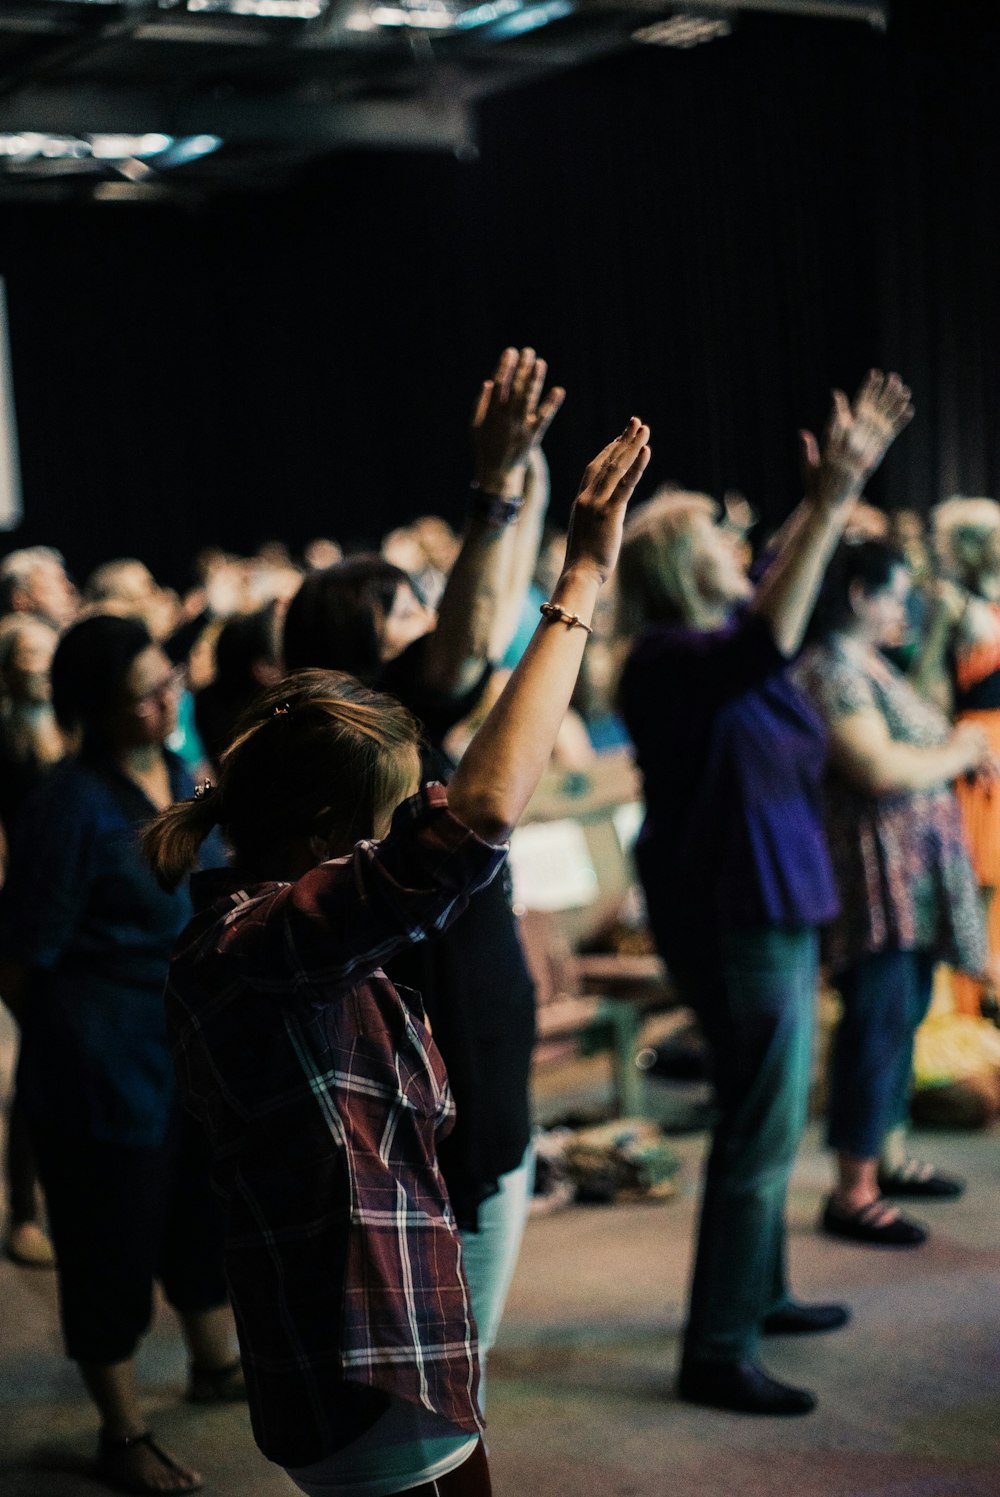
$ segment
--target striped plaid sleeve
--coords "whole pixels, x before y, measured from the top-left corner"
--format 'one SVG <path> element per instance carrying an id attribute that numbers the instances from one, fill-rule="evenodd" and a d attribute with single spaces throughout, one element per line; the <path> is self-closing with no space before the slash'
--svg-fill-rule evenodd
<path id="1" fill-rule="evenodd" d="M 389 833 L 384 840 L 360 842 L 349 856 L 319 865 L 294 883 L 278 886 L 274 893 L 236 909 L 222 927 L 219 947 L 244 968 L 246 978 L 259 990 L 327 1000 L 381 966 L 392 954 L 445 928 L 467 905 L 469 897 L 493 879 L 508 851 L 486 843 L 449 812 L 445 787 L 433 782 L 398 807 Z"/>

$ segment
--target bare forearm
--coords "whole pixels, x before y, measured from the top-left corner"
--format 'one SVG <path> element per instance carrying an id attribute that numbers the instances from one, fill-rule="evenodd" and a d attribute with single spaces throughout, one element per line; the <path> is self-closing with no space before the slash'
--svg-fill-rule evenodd
<path id="1" fill-rule="evenodd" d="M 481 519 L 473 518 L 468 522 L 460 551 L 449 577 L 440 603 L 437 626 L 429 640 L 425 660 L 427 684 L 444 693 L 457 695 L 472 685 L 490 658 L 497 613 L 504 595 L 504 581 L 507 570 L 505 548 L 508 543 L 506 531 L 491 526 Z"/>
<path id="2" fill-rule="evenodd" d="M 449 802 L 455 815 L 490 842 L 505 841 L 524 810 L 550 758 L 555 741 L 573 691 L 588 636 L 585 629 L 546 619 L 541 623 L 492 712 L 467 751 L 449 787 Z M 565 572 L 554 590 L 552 602 L 590 624 L 600 585 L 599 577 L 585 568 Z"/>
<path id="3" fill-rule="evenodd" d="M 947 744 L 934 748 L 925 748 L 899 743 L 888 745 L 883 751 L 866 762 L 856 759 L 844 768 L 848 778 L 866 793 L 877 797 L 925 790 L 949 784 L 970 767 L 968 746 L 950 739 Z"/>
<path id="4" fill-rule="evenodd" d="M 911 682 L 917 691 L 949 715 L 952 707 L 951 690 L 946 664 L 947 650 L 952 637 L 954 625 L 950 612 L 945 606 L 939 604 L 934 607 L 929 626 L 923 635 L 922 641 L 908 673 Z"/>
<path id="5" fill-rule="evenodd" d="M 565 563 L 551 601 L 562 616 L 544 618 L 496 704 L 471 743 L 450 785 L 449 800 L 455 815 L 489 842 L 505 841 L 524 810 L 550 758 L 555 740 L 574 689 L 599 589 L 612 572 L 617 561 L 626 506 L 649 460 L 649 428 L 632 416 L 622 434 L 602 450 L 586 468 L 570 517 Z"/>
<path id="6" fill-rule="evenodd" d="M 807 520 L 811 511 L 811 502 L 804 498 L 788 516 L 771 539 L 768 549 L 778 556 L 792 543 L 804 524 Z"/>
<path id="7" fill-rule="evenodd" d="M 533 449 L 524 478 L 523 507 L 515 523 L 510 526 L 504 539 L 504 575 L 498 607 L 495 612 L 490 642 L 490 659 L 497 660 L 502 658 L 516 631 L 531 581 L 535 571 L 548 506 L 550 489 L 547 463 L 540 449 Z"/>
<path id="8" fill-rule="evenodd" d="M 483 381 L 473 414 L 472 428 L 476 465 L 476 482 L 480 499 L 495 499 L 494 513 L 473 516 L 441 602 L 438 625 L 425 657 L 426 685 L 446 694 L 458 694 L 470 686 L 491 658 L 497 635 L 497 622 L 509 580 L 511 538 L 504 532 L 514 515 L 503 511 L 522 502 L 528 463 L 562 402 L 564 390 L 553 386 L 542 399 L 547 367 L 531 347 L 504 349 L 492 378 Z"/>
<path id="9" fill-rule="evenodd" d="M 912 415 L 908 390 L 894 373 L 884 377 L 878 370 L 870 370 L 851 405 L 843 391 L 833 390 L 833 405 L 820 448 L 812 432 L 799 432 L 808 500 L 792 518 L 779 557 L 762 582 L 753 607 L 770 621 L 776 644 L 783 654 L 790 657 L 799 648 L 827 565 L 868 478 L 875 471 L 895 437 Z"/>
<path id="10" fill-rule="evenodd" d="M 778 649 L 788 657 L 794 655 L 800 646 L 828 563 L 842 535 L 848 512 L 845 506 L 832 507 L 813 502 L 795 520 L 795 524 L 778 557 L 764 577 L 751 606 L 769 621 Z"/>

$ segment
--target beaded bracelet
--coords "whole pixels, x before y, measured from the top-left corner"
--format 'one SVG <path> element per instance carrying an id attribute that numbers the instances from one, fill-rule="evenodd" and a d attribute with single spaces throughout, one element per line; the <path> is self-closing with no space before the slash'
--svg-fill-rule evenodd
<path id="1" fill-rule="evenodd" d="M 579 627 L 585 630 L 588 635 L 594 634 L 593 628 L 585 622 L 577 615 L 568 612 L 551 602 L 544 602 L 540 607 L 540 613 L 549 621 L 565 623 L 568 628 Z"/>
<path id="2" fill-rule="evenodd" d="M 479 488 L 478 484 L 473 483 L 469 505 L 469 515 L 483 522 L 491 529 L 502 529 L 517 519 L 524 502 L 523 497 L 508 498 Z"/>

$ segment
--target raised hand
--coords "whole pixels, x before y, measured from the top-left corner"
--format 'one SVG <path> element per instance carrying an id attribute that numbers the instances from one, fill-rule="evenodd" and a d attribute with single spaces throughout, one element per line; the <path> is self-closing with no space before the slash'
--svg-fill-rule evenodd
<path id="1" fill-rule="evenodd" d="M 476 461 L 476 479 L 482 489 L 508 497 L 520 497 L 523 485 L 524 469 L 532 449 L 540 443 L 565 397 L 562 387 L 553 387 L 542 397 L 548 365 L 530 348 L 506 348 L 501 355 L 493 377 L 483 382 L 473 410 L 471 429 Z"/>
<path id="2" fill-rule="evenodd" d="M 909 392 L 897 374 L 870 370 L 851 403 L 842 390 L 834 390 L 831 413 L 820 445 L 811 431 L 800 432 L 803 471 L 808 498 L 834 509 L 859 496 L 866 482 L 882 461 L 889 447 L 914 414 Z"/>
<path id="3" fill-rule="evenodd" d="M 650 458 L 649 427 L 632 417 L 622 434 L 602 450 L 586 468 L 571 514 L 564 570 L 583 569 L 594 572 L 603 583 L 614 568 L 617 559 L 627 504 Z"/>
<path id="4" fill-rule="evenodd" d="M 533 638 L 487 718 L 470 743 L 449 786 L 449 804 L 456 817 L 491 843 L 503 843 L 523 812 L 548 761 L 576 682 L 599 590 L 616 563 L 626 505 L 649 459 L 648 428 L 632 417 L 622 435 L 606 447 L 587 467 L 572 511 L 565 563 Z"/>

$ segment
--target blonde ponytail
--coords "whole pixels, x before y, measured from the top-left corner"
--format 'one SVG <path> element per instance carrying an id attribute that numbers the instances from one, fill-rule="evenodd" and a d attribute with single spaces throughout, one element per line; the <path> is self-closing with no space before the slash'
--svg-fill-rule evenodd
<path id="1" fill-rule="evenodd" d="M 143 852 L 161 886 L 169 892 L 173 892 L 185 876 L 193 870 L 197 863 L 199 848 L 219 822 L 217 790 L 212 790 L 194 799 L 180 802 L 163 810 L 142 830 L 141 839 Z"/>

